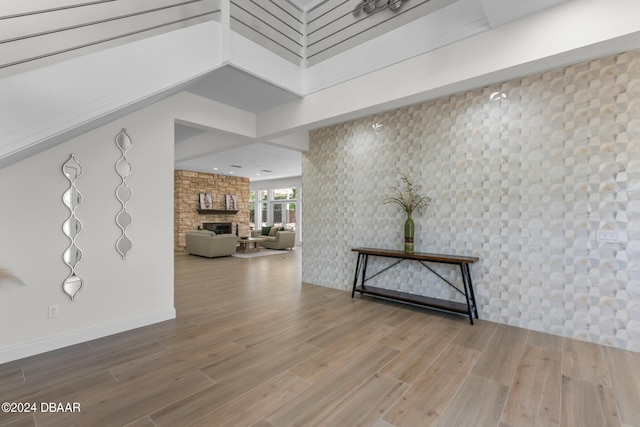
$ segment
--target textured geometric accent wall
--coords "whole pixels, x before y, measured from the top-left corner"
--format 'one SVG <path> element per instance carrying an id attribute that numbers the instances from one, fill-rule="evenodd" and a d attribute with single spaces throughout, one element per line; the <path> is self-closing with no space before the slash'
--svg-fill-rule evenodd
<path id="1" fill-rule="evenodd" d="M 356 257 L 351 248 L 361 246 L 402 249 L 404 215 L 393 206 L 383 204 L 403 172 L 412 176 L 433 200 L 424 215 L 414 218 L 416 225 L 416 251 L 478 256 L 481 260 L 471 268 L 481 318 L 640 352 L 640 49 L 456 95 L 313 131 L 310 136 L 310 150 L 303 155 L 304 225 L 303 281 L 346 290 L 351 288 Z M 376 285 L 433 296 L 458 298 L 418 266 L 404 263 L 376 278 Z M 617 230 L 621 243 L 603 243 L 597 241 L 597 230 Z M 456 282 L 459 272 L 438 266 L 439 273 Z"/>

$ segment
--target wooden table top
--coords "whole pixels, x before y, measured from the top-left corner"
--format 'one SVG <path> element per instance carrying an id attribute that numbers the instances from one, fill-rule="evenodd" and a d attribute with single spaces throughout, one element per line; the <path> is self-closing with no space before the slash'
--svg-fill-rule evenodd
<path id="1" fill-rule="evenodd" d="M 427 253 L 417 252 L 410 254 L 405 253 L 404 251 L 384 249 L 357 247 L 359 248 L 352 248 L 352 251 L 368 255 L 381 256 L 385 257 L 409 259 L 447 263 L 452 263 L 459 264 L 463 263 L 470 264 L 480 261 L 478 257 L 463 256 L 447 254 Z"/>
<path id="2" fill-rule="evenodd" d="M 259 242 L 267 240 L 263 237 L 238 237 L 238 241 L 241 242 L 248 242 L 246 241 L 253 242 Z"/>

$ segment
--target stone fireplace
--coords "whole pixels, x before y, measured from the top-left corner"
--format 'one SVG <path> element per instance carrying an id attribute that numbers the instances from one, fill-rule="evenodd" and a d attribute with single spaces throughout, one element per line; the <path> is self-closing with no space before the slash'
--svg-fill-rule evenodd
<path id="1" fill-rule="evenodd" d="M 202 226 L 203 229 L 213 231 L 217 234 L 232 234 L 233 232 L 232 230 L 233 226 L 231 222 L 205 222 Z"/>
<path id="2" fill-rule="evenodd" d="M 199 228 L 204 228 L 204 224 L 227 224 L 224 228 L 224 232 L 234 234 L 238 230 L 239 235 L 250 235 L 249 224 L 249 201 L 250 183 L 248 178 L 180 170 L 176 170 L 174 174 L 174 250 L 179 251 L 185 250 L 185 232 Z M 199 193 L 207 193 L 212 195 L 212 209 L 208 211 L 200 211 Z M 226 195 L 235 195 L 237 199 L 237 210 L 226 211 Z"/>

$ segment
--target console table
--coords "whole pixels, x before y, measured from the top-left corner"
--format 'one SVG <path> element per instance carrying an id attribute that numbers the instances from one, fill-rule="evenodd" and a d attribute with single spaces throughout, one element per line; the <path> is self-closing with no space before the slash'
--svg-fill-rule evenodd
<path id="1" fill-rule="evenodd" d="M 351 249 L 358 254 L 352 293 L 352 299 L 356 292 L 374 296 L 441 310 L 454 313 L 468 315 L 470 322 L 473 326 L 473 317 L 478 318 L 477 309 L 469 265 L 479 261 L 479 258 L 444 254 L 420 253 L 407 254 L 402 251 L 359 247 Z M 365 286 L 365 282 L 406 260 L 418 262 L 428 270 L 457 291 L 465 296 L 466 304 L 452 301 L 428 297 L 371 286 Z M 459 265 L 461 273 L 463 285 L 462 289 L 448 281 L 424 262 Z M 398 259 L 395 263 L 367 277 L 367 265 L 370 256 Z M 360 277 L 360 285 L 357 284 Z"/>

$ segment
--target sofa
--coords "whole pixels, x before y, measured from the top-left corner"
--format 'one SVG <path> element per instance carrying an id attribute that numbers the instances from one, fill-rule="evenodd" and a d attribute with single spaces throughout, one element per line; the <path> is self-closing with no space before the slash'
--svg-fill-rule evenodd
<path id="1" fill-rule="evenodd" d="M 207 230 L 193 230 L 185 233 L 186 247 L 186 251 L 190 254 L 209 258 L 227 256 L 235 254 L 237 245 L 237 237 L 233 234 L 216 234 L 215 232 Z"/>
<path id="2" fill-rule="evenodd" d="M 253 230 L 251 236 L 263 238 L 266 240 L 258 244 L 262 247 L 272 249 L 282 249 L 293 248 L 295 245 L 296 235 L 295 231 L 290 231 L 277 227 L 264 227 L 260 230 Z"/>

